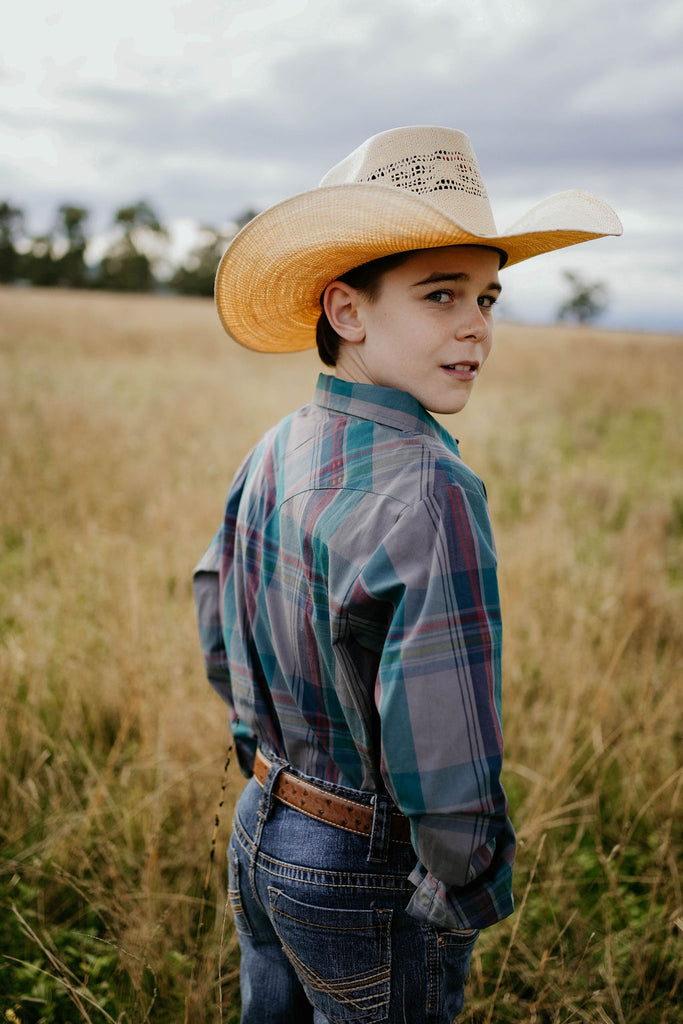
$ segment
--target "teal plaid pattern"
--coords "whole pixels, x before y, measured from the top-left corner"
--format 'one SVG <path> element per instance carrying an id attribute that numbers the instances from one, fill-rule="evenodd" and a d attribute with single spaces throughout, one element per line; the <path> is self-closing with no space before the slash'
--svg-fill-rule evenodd
<path id="1" fill-rule="evenodd" d="M 461 460 L 456 440 L 410 395 L 393 389 L 349 383 L 321 374 L 313 400 L 269 431 L 243 462 L 230 488 L 223 523 L 196 569 L 194 583 L 201 643 L 209 681 L 227 702 L 242 768 L 249 775 L 257 742 L 309 776 L 369 792 L 387 792 L 409 820 L 418 862 L 412 876 L 417 890 L 409 908 L 415 916 L 445 928 L 483 928 L 513 912 L 511 885 L 515 840 L 500 779 L 502 756 L 501 697 L 501 623 L 496 556 L 483 483 Z"/>

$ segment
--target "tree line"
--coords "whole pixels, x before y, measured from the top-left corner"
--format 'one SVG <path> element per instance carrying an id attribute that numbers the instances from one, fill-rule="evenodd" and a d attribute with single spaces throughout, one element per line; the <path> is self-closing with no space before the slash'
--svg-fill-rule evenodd
<path id="1" fill-rule="evenodd" d="M 111 239 L 101 259 L 95 264 L 87 262 L 89 211 L 81 206 L 60 204 L 48 233 L 32 237 L 26 236 L 24 212 L 7 201 L 0 202 L 0 283 L 25 283 L 40 286 L 102 289 L 125 292 L 147 292 L 161 289 L 187 295 L 212 296 L 217 265 L 231 237 L 257 214 L 249 208 L 235 219 L 230 233 L 203 226 L 198 233 L 198 241 L 180 266 L 169 267 L 166 255 L 170 235 L 150 205 L 143 200 L 116 210 L 111 226 Z M 574 272 L 566 270 L 562 272 L 570 294 L 557 310 L 557 319 L 585 323 L 595 320 L 606 310 L 609 292 L 603 282 L 587 282 Z"/>
<path id="2" fill-rule="evenodd" d="M 48 232 L 33 236 L 27 235 L 24 211 L 7 201 L 0 202 L 0 282 L 75 288 L 92 288 L 126 292 L 144 292 L 162 289 L 184 294 L 212 296 L 217 264 L 231 237 L 256 214 L 248 209 L 234 220 L 231 233 L 206 226 L 199 229 L 197 244 L 187 255 L 181 265 L 168 267 L 167 253 L 170 236 L 151 205 L 143 200 L 116 210 L 111 223 L 110 240 L 100 260 L 94 263 L 88 261 L 87 253 L 92 241 L 88 234 L 89 210 L 76 205 L 60 204 Z"/>

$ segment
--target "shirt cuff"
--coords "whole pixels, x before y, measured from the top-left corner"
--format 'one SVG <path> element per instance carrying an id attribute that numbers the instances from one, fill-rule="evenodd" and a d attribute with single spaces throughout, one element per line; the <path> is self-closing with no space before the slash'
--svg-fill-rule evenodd
<path id="1" fill-rule="evenodd" d="M 494 861 L 485 873 L 463 886 L 447 886 L 441 882 L 419 861 L 408 879 L 416 888 L 407 908 L 408 912 L 420 922 L 442 930 L 462 930 L 486 928 L 507 917 L 514 912 L 514 902 L 512 892 L 512 871 L 515 848 L 514 832 L 511 823 L 507 820 L 505 830 L 500 834 Z"/>
<path id="2" fill-rule="evenodd" d="M 423 923 L 445 930 L 464 930 L 480 927 L 477 923 L 471 922 L 453 901 L 449 899 L 446 887 L 431 875 L 422 864 L 420 862 L 409 876 L 409 881 L 417 887 L 406 909 L 409 914 Z"/>

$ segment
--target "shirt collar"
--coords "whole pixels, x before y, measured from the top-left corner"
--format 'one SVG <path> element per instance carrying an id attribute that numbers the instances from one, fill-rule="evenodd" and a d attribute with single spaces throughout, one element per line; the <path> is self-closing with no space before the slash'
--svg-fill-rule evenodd
<path id="1" fill-rule="evenodd" d="M 459 456 L 457 441 L 411 394 L 401 390 L 374 385 L 348 382 L 326 374 L 320 373 L 313 398 L 314 404 L 333 411 L 383 424 L 394 429 L 414 434 L 421 433 L 434 436 Z"/>

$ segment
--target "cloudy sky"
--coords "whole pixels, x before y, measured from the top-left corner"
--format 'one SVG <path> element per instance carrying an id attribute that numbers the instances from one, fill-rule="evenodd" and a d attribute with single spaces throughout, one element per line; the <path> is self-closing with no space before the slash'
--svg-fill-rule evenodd
<path id="1" fill-rule="evenodd" d="M 463 129 L 473 141 L 500 231 L 544 196 L 576 186 L 598 193 L 614 206 L 625 225 L 622 239 L 604 239 L 536 259 L 504 272 L 503 315 L 532 322 L 551 318 L 565 291 L 561 272 L 567 268 L 610 285 L 611 302 L 605 325 L 683 330 L 683 4 L 678 0 L 283 0 L 119 0 L 113 5 L 87 0 L 32 0 L 14 6 L 4 25 L 0 45 L 0 197 L 24 209 L 32 234 L 46 230 L 59 203 L 70 202 L 90 208 L 92 230 L 104 230 L 117 208 L 145 197 L 181 239 L 194 221 L 219 227 L 248 207 L 259 209 L 317 184 L 324 172 L 371 134 L 399 125 L 436 124 Z"/>

